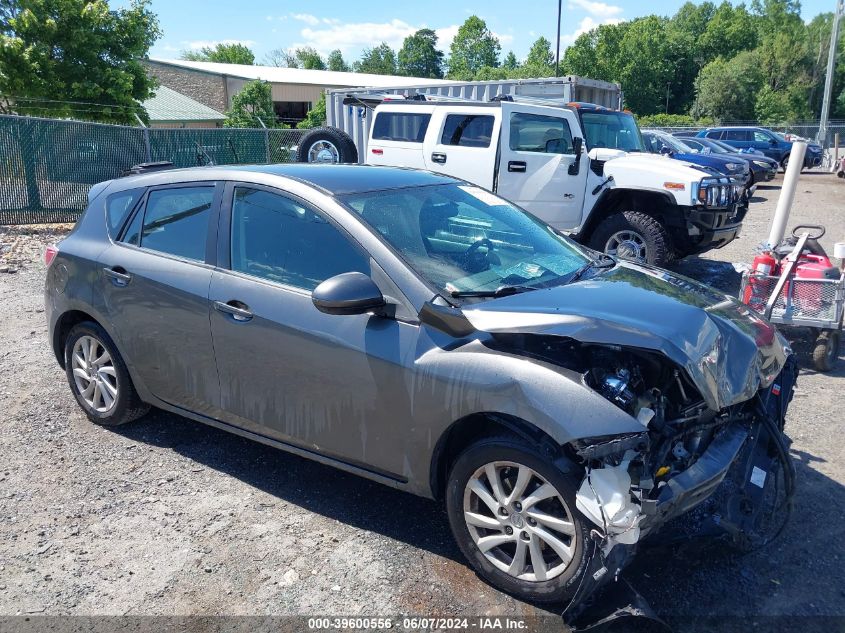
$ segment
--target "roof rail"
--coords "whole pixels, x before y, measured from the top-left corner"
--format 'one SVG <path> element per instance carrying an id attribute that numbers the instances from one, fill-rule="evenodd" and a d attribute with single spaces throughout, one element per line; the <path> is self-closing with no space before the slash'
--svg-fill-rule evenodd
<path id="1" fill-rule="evenodd" d="M 155 162 L 147 162 L 134 165 L 127 169 L 121 170 L 120 177 L 135 175 L 176 168 L 175 167 L 174 163 L 170 161 L 157 161 Z"/>

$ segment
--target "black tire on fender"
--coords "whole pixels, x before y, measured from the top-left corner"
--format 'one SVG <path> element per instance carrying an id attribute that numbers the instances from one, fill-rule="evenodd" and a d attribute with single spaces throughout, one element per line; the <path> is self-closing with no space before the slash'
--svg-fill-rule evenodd
<path id="1" fill-rule="evenodd" d="M 459 548 L 478 574 L 493 586 L 522 599 L 537 602 L 562 604 L 572 598 L 588 572 L 594 551 L 590 546 L 588 521 L 576 508 L 576 494 L 581 481 L 582 471 L 574 466 L 566 472 L 538 447 L 516 436 L 504 435 L 482 438 L 461 453 L 450 470 L 445 495 L 450 526 Z M 517 555 L 513 549 L 521 539 L 528 552 L 519 567 L 526 573 L 512 573 Z M 481 543 L 491 536 L 507 542 L 481 550 Z M 531 472 L 531 478 L 517 491 L 523 468 Z M 499 484 L 493 486 L 488 478 L 491 466 Z M 567 560 L 555 557 L 560 548 L 565 548 Z M 519 502 L 546 497 L 542 502 L 531 501 L 524 509 Z M 535 561 L 542 561 L 543 569 L 538 578 Z M 550 487 L 555 494 L 541 494 L 541 489 Z M 478 486 L 484 487 L 479 496 Z"/>
<path id="2" fill-rule="evenodd" d="M 142 401 L 134 387 L 127 368 L 114 342 L 105 330 L 98 323 L 87 321 L 76 324 L 70 331 L 64 345 L 64 355 L 67 380 L 77 402 L 92 422 L 104 426 L 118 426 L 132 421 L 146 414 L 150 406 Z"/>
<path id="3" fill-rule="evenodd" d="M 358 152 L 351 137 L 340 129 L 332 127 L 323 127 L 311 130 L 302 137 L 297 147 L 296 158 L 298 162 L 313 163 L 358 163 Z"/>
<path id="4" fill-rule="evenodd" d="M 638 211 L 623 211 L 609 216 L 597 226 L 589 241 L 589 246 L 595 250 L 613 255 L 625 259 L 664 267 L 672 261 L 674 252 L 670 237 L 663 225 L 654 217 Z M 637 253 L 632 252 L 638 249 Z"/>

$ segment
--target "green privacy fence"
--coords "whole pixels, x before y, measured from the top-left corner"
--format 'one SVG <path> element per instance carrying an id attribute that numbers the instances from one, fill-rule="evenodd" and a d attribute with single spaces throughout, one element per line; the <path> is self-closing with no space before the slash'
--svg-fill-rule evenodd
<path id="1" fill-rule="evenodd" d="M 295 161 L 294 150 L 304 130 L 214 128 L 210 129 L 152 129 L 74 121 L 3 115 L 0 119 L 0 224 L 46 223 L 75 221 L 86 207 L 88 190 L 92 184 L 118 177 L 133 165 L 154 161 L 170 161 L 180 167 L 214 164 L 282 163 Z"/>

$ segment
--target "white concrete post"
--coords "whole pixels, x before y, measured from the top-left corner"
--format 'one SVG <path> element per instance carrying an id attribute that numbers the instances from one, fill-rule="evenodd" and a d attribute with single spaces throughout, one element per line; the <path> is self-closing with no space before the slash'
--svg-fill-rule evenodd
<path id="1" fill-rule="evenodd" d="M 778 246 L 782 240 L 785 232 L 791 209 L 799 176 L 803 165 L 807 144 L 802 141 L 793 142 L 780 195 L 772 221 L 770 232 L 766 245 L 769 250 Z"/>

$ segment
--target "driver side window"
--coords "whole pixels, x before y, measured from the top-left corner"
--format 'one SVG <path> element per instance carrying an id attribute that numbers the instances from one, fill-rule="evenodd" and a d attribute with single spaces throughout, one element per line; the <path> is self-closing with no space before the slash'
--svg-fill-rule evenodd
<path id="1" fill-rule="evenodd" d="M 568 122 L 562 118 L 526 113 L 512 113 L 510 123 L 510 139 L 509 144 L 510 150 L 551 154 L 574 154 L 572 135 Z"/>
<path id="2" fill-rule="evenodd" d="M 290 198 L 263 190 L 246 187 L 235 187 L 232 209 L 231 248 L 231 270 L 310 291 L 326 279 L 345 272 L 360 272 L 370 275 L 369 260 L 349 238 L 319 213 Z"/>

